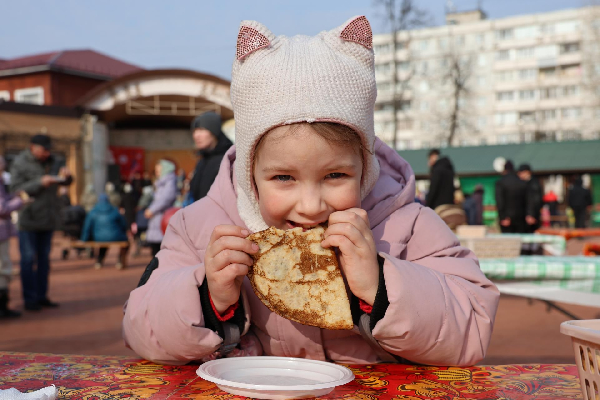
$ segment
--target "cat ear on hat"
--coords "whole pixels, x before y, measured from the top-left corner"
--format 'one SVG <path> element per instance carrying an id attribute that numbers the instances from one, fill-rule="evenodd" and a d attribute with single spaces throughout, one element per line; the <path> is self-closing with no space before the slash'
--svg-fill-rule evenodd
<path id="1" fill-rule="evenodd" d="M 357 43 L 368 49 L 372 49 L 373 45 L 373 36 L 370 24 L 365 16 L 358 16 L 350 19 L 341 27 L 340 37 L 344 40 Z"/>
<path id="2" fill-rule="evenodd" d="M 236 59 L 240 61 L 252 53 L 258 50 L 269 46 L 275 37 L 264 25 L 256 21 L 242 21 L 238 34 L 237 40 Z"/>

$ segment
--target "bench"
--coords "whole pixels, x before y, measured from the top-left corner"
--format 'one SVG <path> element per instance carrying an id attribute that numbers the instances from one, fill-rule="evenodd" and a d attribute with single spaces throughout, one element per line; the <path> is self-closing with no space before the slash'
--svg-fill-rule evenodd
<path id="1" fill-rule="evenodd" d="M 90 248 L 97 249 L 115 247 L 120 248 L 119 261 L 116 265 L 116 269 L 122 269 L 127 267 L 127 257 L 130 246 L 130 242 L 126 241 L 100 242 L 94 241 L 71 241 L 70 245 L 73 247 Z M 96 268 L 98 269 L 102 266 L 97 264 Z"/>

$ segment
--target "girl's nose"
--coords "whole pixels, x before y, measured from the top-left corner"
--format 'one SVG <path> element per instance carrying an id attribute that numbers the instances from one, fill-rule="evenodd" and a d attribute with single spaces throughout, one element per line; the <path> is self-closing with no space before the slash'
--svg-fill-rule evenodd
<path id="1" fill-rule="evenodd" d="M 312 188 L 307 188 L 301 192 L 300 197 L 297 204 L 297 212 L 302 215 L 308 218 L 313 219 L 313 217 L 317 217 L 321 214 L 326 210 L 326 205 L 321 195 L 320 190 L 316 187 L 310 187 Z"/>

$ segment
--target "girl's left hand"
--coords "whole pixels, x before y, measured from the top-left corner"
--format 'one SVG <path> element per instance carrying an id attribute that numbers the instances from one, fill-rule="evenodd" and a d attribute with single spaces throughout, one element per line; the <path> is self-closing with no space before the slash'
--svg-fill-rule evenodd
<path id="1" fill-rule="evenodd" d="M 324 234 L 325 239 L 321 244 L 323 248 L 338 247 L 340 251 L 339 260 L 350 289 L 355 296 L 373 306 L 379 283 L 379 267 L 377 257 L 377 251 L 366 211 L 358 207 L 332 213 L 329 217 L 329 225 Z"/>

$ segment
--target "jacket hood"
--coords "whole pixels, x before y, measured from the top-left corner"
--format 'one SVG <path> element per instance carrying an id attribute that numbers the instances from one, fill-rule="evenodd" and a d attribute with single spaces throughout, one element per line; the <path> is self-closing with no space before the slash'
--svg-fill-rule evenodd
<path id="1" fill-rule="evenodd" d="M 367 211 L 372 228 L 377 225 L 402 206 L 414 202 L 415 190 L 415 177 L 412 168 L 398 153 L 383 143 L 380 139 L 376 139 L 374 147 L 380 166 L 380 173 L 379 178 L 374 187 L 362 202 L 361 207 Z M 218 176 L 208 194 L 227 214 L 230 219 L 238 226 L 246 227 L 239 215 L 237 207 L 237 184 L 233 170 L 236 157 L 235 145 L 224 156 Z"/>
<path id="2" fill-rule="evenodd" d="M 212 149 L 199 150 L 199 154 L 205 158 L 214 154 L 223 154 L 231 147 L 232 143 L 225 135 L 222 131 L 222 120 L 220 116 L 214 112 L 206 112 L 194 118 L 191 125 L 192 132 L 196 129 L 200 128 L 207 129 L 217 140 L 217 145 Z"/>
<path id="3" fill-rule="evenodd" d="M 440 157 L 433 166 L 432 169 L 446 169 L 454 171 L 454 168 L 452 163 L 448 157 Z"/>
<path id="4" fill-rule="evenodd" d="M 105 212 L 109 211 L 113 208 L 114 208 L 110 203 L 108 195 L 104 194 L 101 194 L 98 198 L 98 200 L 96 204 L 93 209 L 96 211 L 101 212 Z"/>

